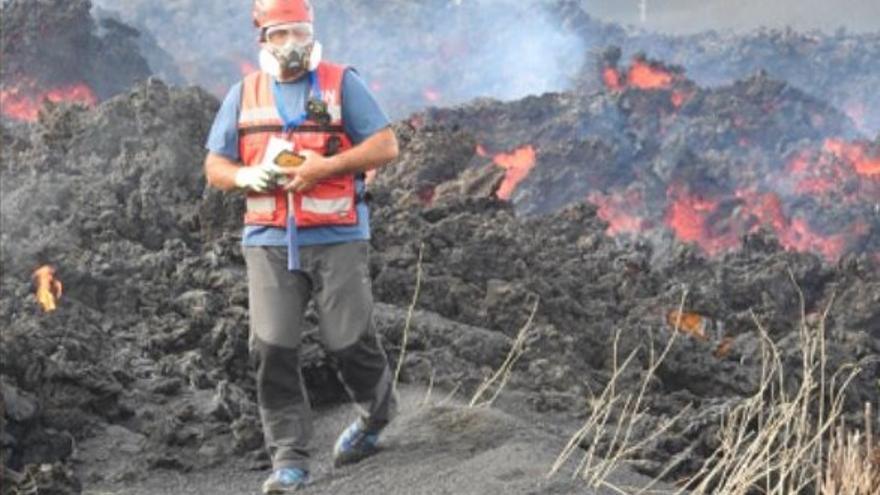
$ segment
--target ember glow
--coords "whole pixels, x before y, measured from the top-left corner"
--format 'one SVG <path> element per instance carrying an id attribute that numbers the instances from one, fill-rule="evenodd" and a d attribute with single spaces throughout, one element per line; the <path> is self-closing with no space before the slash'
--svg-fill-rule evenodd
<path id="1" fill-rule="evenodd" d="M 665 220 L 668 226 L 681 241 L 697 245 L 711 257 L 738 248 L 744 235 L 766 228 L 774 232 L 782 247 L 788 250 L 819 253 L 831 263 L 839 259 L 856 240 L 867 232 L 867 226 L 860 222 L 855 222 L 834 232 L 824 233 L 813 227 L 809 221 L 800 217 L 789 218 L 785 213 L 781 199 L 776 193 L 770 192 L 759 193 L 748 189 L 739 190 L 732 196 L 707 197 L 691 192 L 680 186 L 672 186 L 669 190 L 669 204 Z"/>
<path id="2" fill-rule="evenodd" d="M 848 143 L 843 140 L 837 139 L 828 139 L 825 143 L 824 148 L 826 151 L 849 163 L 858 174 L 880 180 L 880 150 L 874 150 L 874 153 L 869 152 L 867 144 L 863 143 Z"/>
<path id="3" fill-rule="evenodd" d="M 34 283 L 36 288 L 35 297 L 37 301 L 45 312 L 51 312 L 57 310 L 57 300 L 61 297 L 63 287 L 61 281 L 55 278 L 55 268 L 49 265 L 44 265 L 34 271 L 33 275 Z"/>
<path id="4" fill-rule="evenodd" d="M 635 60 L 629 71 L 627 79 L 628 83 L 632 86 L 643 90 L 660 89 L 670 88 L 674 80 L 673 74 L 658 66 L 654 66 L 642 60 Z"/>
<path id="5" fill-rule="evenodd" d="M 618 91 L 622 90 L 624 86 L 621 80 L 621 76 L 619 71 L 615 68 L 611 67 L 606 67 L 603 71 L 602 76 L 603 82 L 605 86 L 613 91 Z"/>
<path id="6" fill-rule="evenodd" d="M 629 87 L 644 90 L 656 90 L 671 89 L 676 83 L 684 80 L 682 76 L 666 68 L 661 64 L 638 57 L 632 60 L 632 64 L 628 70 L 623 71 L 613 66 L 604 67 L 601 75 L 602 81 L 607 88 L 613 91 L 621 91 Z M 686 100 L 689 95 L 683 91 L 678 91 L 674 96 L 673 102 L 678 102 L 678 106 Z"/>
<path id="7" fill-rule="evenodd" d="M 532 145 L 527 145 L 507 154 L 503 153 L 493 156 L 493 162 L 506 170 L 506 175 L 497 192 L 497 196 L 501 199 L 505 200 L 509 200 L 517 186 L 520 182 L 526 178 L 536 163 L 536 155 L 535 150 Z"/>
<path id="8" fill-rule="evenodd" d="M 618 93 L 630 88 L 646 91 L 669 91 L 669 96 L 672 106 L 678 109 L 686 103 L 693 97 L 695 92 L 681 71 L 666 68 L 662 63 L 636 56 L 628 70 L 622 70 L 613 65 L 604 66 L 601 71 L 601 77 L 603 85 L 612 92 Z"/>
<path id="9" fill-rule="evenodd" d="M 623 234 L 637 234 L 646 230 L 649 224 L 646 220 L 633 212 L 641 208 L 633 208 L 634 205 L 644 206 L 644 201 L 640 191 L 615 192 L 607 194 L 595 191 L 588 195 L 587 200 L 598 207 L 597 214 L 602 220 L 608 223 L 606 234 L 610 236 L 615 236 Z"/>
<path id="10" fill-rule="evenodd" d="M 670 187 L 667 192 L 668 204 L 665 220 L 669 227 L 681 241 L 698 244 L 705 252 L 712 256 L 717 255 L 724 251 L 737 247 L 739 243 L 739 231 L 719 228 L 719 220 L 722 215 L 718 212 L 721 202 L 720 198 L 715 198 L 692 192 L 683 186 L 677 184 Z"/>
<path id="11" fill-rule="evenodd" d="M 4 116 L 17 120 L 28 121 L 36 121 L 39 111 L 45 101 L 50 101 L 54 103 L 65 102 L 75 102 L 94 107 L 98 100 L 90 88 L 84 84 L 69 84 L 46 90 L 37 89 L 38 85 L 34 81 L 22 80 L 18 84 L 0 89 L 0 107 Z"/>

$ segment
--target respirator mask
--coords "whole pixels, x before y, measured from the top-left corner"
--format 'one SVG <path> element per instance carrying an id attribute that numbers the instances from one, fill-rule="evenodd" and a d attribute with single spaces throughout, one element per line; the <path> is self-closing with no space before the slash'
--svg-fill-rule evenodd
<path id="1" fill-rule="evenodd" d="M 312 23 L 302 22 L 275 25 L 265 29 L 262 38 L 262 47 L 259 59 L 261 70 L 277 78 L 284 73 L 298 75 L 304 72 L 315 70 L 320 62 L 321 58 L 321 46 L 314 38 Z"/>

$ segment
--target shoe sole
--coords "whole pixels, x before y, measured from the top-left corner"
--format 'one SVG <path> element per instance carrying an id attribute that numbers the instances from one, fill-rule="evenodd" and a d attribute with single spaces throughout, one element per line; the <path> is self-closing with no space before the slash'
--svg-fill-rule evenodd
<path id="1" fill-rule="evenodd" d="M 341 454 L 337 455 L 334 459 L 334 467 L 338 468 L 347 465 L 355 464 L 369 457 L 376 455 L 380 450 L 378 447 L 365 452 L 357 452 Z"/>
<path id="2" fill-rule="evenodd" d="M 263 495 L 274 495 L 292 493 L 297 492 L 306 488 L 306 485 L 299 485 L 295 487 L 285 488 L 275 488 L 268 490 L 263 490 Z"/>

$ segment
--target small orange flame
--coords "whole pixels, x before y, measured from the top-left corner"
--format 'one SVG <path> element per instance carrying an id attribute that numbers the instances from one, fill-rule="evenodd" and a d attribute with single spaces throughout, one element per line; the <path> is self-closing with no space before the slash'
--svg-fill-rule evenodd
<path id="1" fill-rule="evenodd" d="M 36 291 L 35 296 L 37 301 L 41 306 L 45 312 L 51 312 L 57 309 L 57 301 L 61 296 L 63 291 L 63 287 L 61 282 L 55 278 L 55 268 L 49 265 L 44 265 L 34 271 L 33 277 L 36 287 Z"/>
<path id="2" fill-rule="evenodd" d="M 672 328 L 678 328 L 678 331 L 700 340 L 708 340 L 707 332 L 709 325 L 709 320 L 697 313 L 674 310 L 667 313 L 667 324 Z"/>
<path id="3" fill-rule="evenodd" d="M 496 194 L 501 200 L 509 200 L 518 184 L 527 177 L 529 173 L 536 163 L 536 152 L 532 145 L 528 145 L 515 150 L 511 153 L 507 154 L 502 153 L 494 156 L 493 160 L 496 165 L 506 169 L 506 175 Z"/>

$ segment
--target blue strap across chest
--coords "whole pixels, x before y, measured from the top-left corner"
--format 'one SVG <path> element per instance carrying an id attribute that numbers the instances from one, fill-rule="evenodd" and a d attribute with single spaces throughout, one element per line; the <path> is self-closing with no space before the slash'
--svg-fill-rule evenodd
<path id="1" fill-rule="evenodd" d="M 308 113 L 305 108 L 296 116 L 290 117 L 284 108 L 280 84 L 277 80 L 273 80 L 272 90 L 277 111 L 283 122 L 283 132 L 287 133 L 303 124 L 308 118 Z M 305 103 L 307 107 L 309 99 L 316 99 L 320 101 L 322 98 L 317 71 L 309 71 L 308 78 L 309 90 L 310 96 L 306 99 Z"/>

